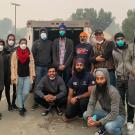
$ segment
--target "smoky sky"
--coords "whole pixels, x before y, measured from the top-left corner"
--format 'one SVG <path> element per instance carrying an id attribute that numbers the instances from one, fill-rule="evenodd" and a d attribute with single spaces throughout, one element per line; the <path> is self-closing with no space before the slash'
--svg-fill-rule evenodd
<path id="1" fill-rule="evenodd" d="M 111 11 L 113 16 L 116 17 L 116 22 L 120 24 L 120 25 L 124 18 L 126 18 L 127 12 L 130 9 L 134 9 L 135 3 L 135 1 L 133 0 L 12 0 L 0 0 L 0 19 L 7 18 L 13 19 L 12 20 L 14 24 L 14 15 L 15 9 L 14 11 L 14 6 L 11 5 L 11 2 L 15 2 L 20 4 L 22 6 L 17 7 L 17 27 L 22 27 L 26 26 L 27 19 L 28 20 L 50 20 L 58 18 L 68 19 L 72 13 L 76 11 L 77 8 L 93 8 L 97 10 L 98 11 L 102 8 L 106 11 Z"/>

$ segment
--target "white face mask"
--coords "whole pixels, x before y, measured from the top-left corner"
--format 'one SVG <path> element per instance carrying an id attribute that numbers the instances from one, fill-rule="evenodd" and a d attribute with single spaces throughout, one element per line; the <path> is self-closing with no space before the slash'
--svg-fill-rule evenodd
<path id="1" fill-rule="evenodd" d="M 23 50 L 25 50 L 27 46 L 25 45 L 27 44 L 20 44 L 20 48 Z"/>
<path id="2" fill-rule="evenodd" d="M 3 51 L 4 46 L 2 45 L 0 45 L 0 52 Z"/>
<path id="3" fill-rule="evenodd" d="M 98 44 L 102 44 L 104 41 L 105 40 L 98 41 L 96 40 L 97 45 Z"/>
<path id="4" fill-rule="evenodd" d="M 11 47 L 12 46 L 14 45 L 14 41 L 13 40 L 9 40 L 8 43 Z"/>
<path id="5" fill-rule="evenodd" d="M 50 80 L 54 80 L 55 78 L 56 77 L 51 78 L 53 77 L 50 77 Z"/>
<path id="6" fill-rule="evenodd" d="M 41 36 L 40 34 L 41 39 L 46 40 L 47 38 L 47 34 L 45 33 L 41 33 Z"/>

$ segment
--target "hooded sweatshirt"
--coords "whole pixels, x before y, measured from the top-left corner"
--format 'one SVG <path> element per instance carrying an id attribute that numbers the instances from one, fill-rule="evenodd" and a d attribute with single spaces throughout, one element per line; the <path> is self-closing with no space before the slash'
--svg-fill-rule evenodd
<path id="1" fill-rule="evenodd" d="M 107 69 L 103 68 L 99 68 L 94 72 L 100 71 L 104 74 L 107 80 L 107 91 L 104 95 L 99 93 L 96 88 L 96 85 L 92 92 L 90 97 L 89 102 L 86 113 L 87 118 L 88 116 L 92 116 L 94 114 L 95 108 L 97 101 L 99 101 L 99 105 L 100 103 L 102 109 L 108 113 L 109 114 L 105 117 L 99 120 L 102 124 L 103 125 L 110 121 L 111 121 L 115 120 L 118 115 L 125 116 L 125 110 L 120 96 L 118 91 L 114 86 L 110 85 L 109 73 L 108 73 Z"/>
<path id="2" fill-rule="evenodd" d="M 116 75 L 118 76 L 122 76 L 126 78 L 124 79 L 127 79 L 129 75 L 129 74 L 132 70 L 133 69 L 132 64 L 131 56 L 133 53 L 129 50 L 131 50 L 129 46 L 131 46 L 126 44 L 124 48 L 123 49 L 119 49 L 118 47 L 115 48 L 112 53 L 113 55 L 114 62 L 116 71 Z"/>
<path id="3" fill-rule="evenodd" d="M 52 58 L 51 54 L 52 52 L 52 42 L 47 39 L 45 40 L 41 39 L 41 38 L 40 36 L 39 40 L 36 40 L 33 45 L 32 47 L 32 51 L 36 66 L 49 66 L 47 65 L 51 64 Z M 40 31 L 40 35 L 44 30 L 47 35 L 48 33 L 46 28 L 42 28 Z"/>

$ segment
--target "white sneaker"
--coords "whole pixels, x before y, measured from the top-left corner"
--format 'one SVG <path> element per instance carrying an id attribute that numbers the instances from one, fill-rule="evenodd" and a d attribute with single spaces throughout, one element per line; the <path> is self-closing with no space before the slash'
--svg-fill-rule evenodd
<path id="1" fill-rule="evenodd" d="M 134 124 L 132 122 L 128 122 L 127 125 L 127 129 L 130 131 L 132 131 L 134 127 Z"/>

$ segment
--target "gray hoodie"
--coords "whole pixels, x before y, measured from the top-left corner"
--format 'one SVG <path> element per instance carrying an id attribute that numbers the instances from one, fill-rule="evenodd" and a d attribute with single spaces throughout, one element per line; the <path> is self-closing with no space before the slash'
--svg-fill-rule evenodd
<path id="1" fill-rule="evenodd" d="M 114 86 L 110 85 L 109 73 L 108 73 L 107 69 L 103 68 L 99 68 L 94 72 L 98 71 L 102 71 L 105 76 L 106 76 L 107 80 L 107 88 L 108 86 L 107 93 L 105 95 L 98 93 L 100 94 L 96 94 L 99 92 L 96 89 L 96 85 L 92 92 L 90 97 L 86 113 L 86 117 L 91 116 L 94 114 L 95 108 L 97 101 L 98 101 L 101 106 L 102 109 L 108 113 L 108 115 L 100 120 L 100 121 L 102 124 L 103 125 L 110 121 L 111 121 L 115 120 L 118 115 L 125 116 L 125 110 L 120 96 L 118 91 Z"/>
<path id="2" fill-rule="evenodd" d="M 133 45 L 127 45 L 126 48 L 123 49 L 115 48 L 112 53 L 113 55 L 114 62 L 116 71 L 116 75 L 119 76 L 125 76 L 123 77 L 128 78 L 129 74 L 133 69 L 133 65 L 135 65 L 135 64 L 132 63 L 135 63 L 135 61 L 132 60 L 133 56 Z"/>

